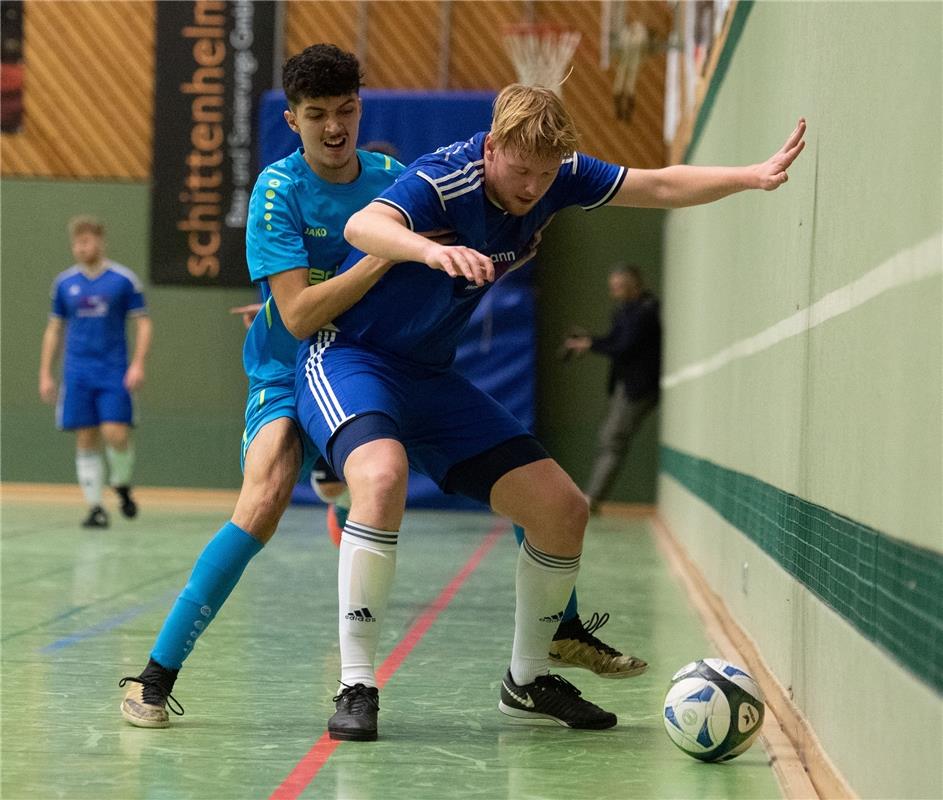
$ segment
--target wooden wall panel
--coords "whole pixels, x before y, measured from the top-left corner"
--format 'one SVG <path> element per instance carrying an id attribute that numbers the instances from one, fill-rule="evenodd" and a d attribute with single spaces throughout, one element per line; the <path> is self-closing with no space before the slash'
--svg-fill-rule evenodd
<path id="1" fill-rule="evenodd" d="M 286 4 L 286 57 L 298 52 L 308 45 L 320 42 L 331 42 L 360 56 L 365 74 L 366 87 L 374 88 L 430 89 L 437 87 L 442 6 L 438 0 L 388 0 L 384 2 L 324 2 L 320 0 L 295 0 Z M 360 52 L 362 25 L 366 31 L 367 51 Z"/>
<path id="2" fill-rule="evenodd" d="M 0 170 L 5 175 L 123 178 L 145 180 L 150 176 L 153 99 L 155 0 L 80 2 L 27 0 L 25 11 L 25 107 L 23 132 L 3 135 L 0 144 Z M 502 29 L 508 23 L 524 21 L 529 12 L 535 21 L 557 23 L 580 31 L 583 37 L 574 59 L 575 69 L 562 90 L 581 132 L 583 149 L 608 160 L 640 167 L 657 167 L 666 163 L 662 134 L 665 56 L 660 54 L 647 57 L 640 72 L 635 115 L 630 124 L 616 119 L 611 92 L 613 71 L 599 68 L 601 1 L 572 2 L 475 0 L 451 3 L 447 89 L 499 89 L 516 78 L 503 44 Z M 284 5 L 286 57 L 315 42 L 333 42 L 356 53 L 365 44 L 366 85 L 372 88 L 437 89 L 440 81 L 442 3 L 437 0 L 375 0 L 365 3 L 342 0 L 291 0 Z M 663 37 L 671 28 L 671 8 L 662 0 L 642 0 L 625 4 L 630 19 L 639 19 Z"/>
<path id="3" fill-rule="evenodd" d="M 358 42 L 358 25 L 359 3 L 348 0 L 292 0 L 284 3 L 285 11 L 284 19 L 285 25 L 285 58 L 297 53 L 313 43 L 332 43 L 345 50 L 356 53 Z"/>
<path id="4" fill-rule="evenodd" d="M 405 89 L 433 89 L 438 87 L 441 18 L 441 3 L 430 0 L 399 0 L 395 2 L 376 2 L 371 4 L 368 27 L 369 44 L 365 66 L 369 87 L 393 87 Z"/>
<path id="5" fill-rule="evenodd" d="M 600 69 L 600 30 L 603 5 L 597 2 L 566 3 L 560 2 L 537 2 L 535 10 L 536 21 L 556 23 L 581 32 L 582 38 L 573 60 L 573 71 L 563 88 L 563 95 L 580 131 L 582 148 L 588 152 L 614 162 L 642 168 L 653 168 L 665 165 L 666 151 L 662 135 L 664 107 L 664 87 L 665 55 L 661 54 L 647 58 L 640 70 L 637 87 L 637 104 L 630 123 L 616 118 L 612 94 L 613 69 Z M 666 2 L 654 1 L 626 3 L 628 20 L 638 19 L 666 37 L 671 25 L 671 12 Z"/>
<path id="6" fill-rule="evenodd" d="M 516 80 L 513 64 L 504 49 L 502 31 L 505 25 L 521 21 L 525 14 L 525 2 L 455 2 L 452 7 L 452 23 L 450 43 L 450 89 L 497 89 Z"/>
<path id="7" fill-rule="evenodd" d="M 96 177 L 147 179 L 150 173 L 153 102 L 153 58 L 155 27 L 154 2 L 61 2 L 54 0 L 47 2 L 26 2 L 24 20 L 24 123 L 21 132 L 2 135 L 0 142 L 0 171 L 5 175 Z"/>
<path id="8" fill-rule="evenodd" d="M 603 4 L 595 1 L 526 3 L 521 1 L 472 0 L 451 2 L 448 78 L 448 89 L 498 89 L 516 79 L 514 68 L 504 49 L 502 30 L 506 24 L 525 21 L 530 8 L 534 22 L 553 22 L 582 32 L 582 39 L 574 59 L 574 70 L 564 88 L 564 96 L 580 127 L 582 146 L 588 152 L 613 161 L 639 167 L 657 167 L 665 164 L 666 150 L 662 137 L 665 54 L 650 55 L 643 63 L 638 80 L 636 109 L 631 122 L 617 120 L 611 91 L 613 71 L 600 69 L 600 27 Z M 430 89 L 439 88 L 440 30 L 444 4 L 430 0 L 375 0 L 364 4 L 353 2 L 299 2 L 288 2 L 286 48 L 290 54 L 315 41 L 334 41 L 356 53 L 359 43 L 360 13 L 365 13 L 366 45 L 365 70 L 367 85 L 373 88 Z M 662 0 L 646 0 L 626 4 L 628 21 L 638 19 L 663 38 L 671 29 L 671 8 Z"/>

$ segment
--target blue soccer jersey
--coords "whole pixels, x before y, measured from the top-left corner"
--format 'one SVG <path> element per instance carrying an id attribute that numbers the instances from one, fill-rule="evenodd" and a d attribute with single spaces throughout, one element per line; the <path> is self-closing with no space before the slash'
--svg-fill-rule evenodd
<path id="1" fill-rule="evenodd" d="M 103 271 L 92 278 L 77 264 L 57 275 L 51 293 L 51 314 L 66 321 L 66 326 L 63 371 L 66 378 L 90 374 L 123 376 L 127 366 L 126 320 L 130 316 L 147 314 L 141 282 L 129 268 L 109 261 Z"/>
<path id="2" fill-rule="evenodd" d="M 456 243 L 473 248 L 493 259 L 497 277 L 528 262 L 534 256 L 543 231 L 556 212 L 574 204 L 588 210 L 604 205 L 615 195 L 625 177 L 626 169 L 577 152 L 563 160 L 550 189 L 525 216 L 511 216 L 488 198 L 483 187 L 485 133 L 479 133 L 466 142 L 459 142 L 416 160 L 377 200 L 399 210 L 411 230 L 418 232 L 446 229 L 456 231 Z M 443 367 L 451 363 L 462 330 L 490 284 L 480 287 L 463 278 L 454 278 L 419 263 L 401 263 L 389 271 L 365 297 L 335 321 L 343 339 L 420 364 Z M 361 254 L 353 252 L 340 271 L 356 262 Z"/>
<path id="3" fill-rule="evenodd" d="M 259 175 L 251 196 L 247 232 L 247 260 L 251 278 L 260 285 L 264 307 L 256 317 L 247 335 L 243 353 L 244 366 L 252 388 L 263 385 L 293 387 L 298 342 L 285 327 L 266 281 L 269 276 L 307 266 L 309 284 L 317 284 L 333 276 L 351 249 L 342 234 L 348 218 L 366 205 L 391 184 L 404 168 L 399 162 L 386 155 L 357 150 L 362 172 L 351 183 L 330 183 L 317 176 L 307 163 L 300 149 L 291 155 L 269 166 Z"/>

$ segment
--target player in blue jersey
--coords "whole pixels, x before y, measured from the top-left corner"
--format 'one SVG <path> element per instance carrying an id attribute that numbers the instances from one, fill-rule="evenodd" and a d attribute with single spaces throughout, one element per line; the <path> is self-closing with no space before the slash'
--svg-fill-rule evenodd
<path id="1" fill-rule="evenodd" d="M 589 508 L 579 488 L 510 413 L 451 369 L 456 341 L 471 313 L 495 279 L 530 260 L 554 213 L 573 204 L 589 210 L 604 205 L 675 207 L 705 203 L 748 188 L 774 189 L 786 181 L 786 170 L 801 150 L 805 123 L 801 121 L 782 149 L 765 163 L 741 168 L 675 166 L 656 170 L 629 170 L 577 153 L 575 126 L 559 99 L 549 90 L 515 85 L 505 88 L 496 99 L 491 130 L 416 160 L 392 187 L 347 223 L 346 238 L 363 251 L 401 262 L 335 323 L 340 331 L 315 337 L 299 350 L 297 393 L 300 421 L 350 487 L 353 502 L 342 540 L 339 568 L 341 688 L 328 729 L 334 739 L 375 740 L 379 702 L 374 666 L 378 634 L 393 578 L 398 528 L 402 517 L 409 464 L 431 477 L 445 490 L 481 500 L 526 529 L 517 566 L 515 628 L 510 665 L 501 684 L 499 709 L 517 723 L 554 723 L 576 728 L 607 728 L 616 724 L 616 716 L 583 699 L 576 687 L 548 672 L 548 648 L 575 583 Z M 456 245 L 444 246 L 424 239 L 413 232 L 442 227 L 456 231 Z"/>
<path id="2" fill-rule="evenodd" d="M 183 713 L 171 694 L 178 673 L 200 634 L 215 617 L 249 562 L 274 533 L 300 474 L 310 471 L 318 452 L 298 425 L 294 401 L 294 363 L 299 341 L 328 325 L 334 317 L 357 301 L 390 267 L 389 261 L 363 256 L 340 278 L 333 275 L 350 250 L 342 235 L 346 220 L 392 183 L 403 167 L 391 157 L 355 149 L 361 115 L 361 72 L 356 57 L 333 46 L 320 43 L 289 59 L 283 67 L 283 84 L 290 108 L 284 114 L 288 126 L 301 137 L 302 149 L 262 170 L 251 195 L 247 227 L 247 259 L 251 278 L 260 285 L 264 301 L 247 334 L 243 357 L 249 388 L 242 448 L 243 483 L 231 520 L 220 529 L 199 556 L 187 584 L 178 597 L 159 634 L 144 672 L 120 682 L 133 682 L 121 705 L 123 717 L 139 727 L 166 727 L 169 723 L 167 708 Z M 345 488 L 334 478 L 335 490 Z"/>
<path id="3" fill-rule="evenodd" d="M 57 403 L 56 422 L 61 430 L 76 431 L 76 468 L 78 481 L 90 510 L 82 526 L 93 528 L 109 527 L 109 518 L 101 503 L 105 470 L 100 447 L 104 439 L 110 484 L 118 494 L 121 512 L 130 519 L 137 515 L 137 506 L 131 494 L 134 454 L 131 436 L 133 421 L 132 393 L 143 384 L 153 328 L 145 306 L 141 283 L 131 270 L 105 257 L 104 225 L 92 216 L 74 217 L 69 224 L 71 250 L 76 263 L 56 277 L 51 291 L 52 311 L 42 339 L 38 394 L 45 403 Z M 130 363 L 127 354 L 126 322 L 130 317 L 136 323 L 135 346 Z M 53 375 L 53 366 L 65 334 L 61 392 Z"/>

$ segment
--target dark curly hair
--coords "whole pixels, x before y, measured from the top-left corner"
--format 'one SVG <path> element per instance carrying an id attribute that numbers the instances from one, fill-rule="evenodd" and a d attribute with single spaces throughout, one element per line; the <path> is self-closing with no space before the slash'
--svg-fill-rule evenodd
<path id="1" fill-rule="evenodd" d="M 282 75 L 282 84 L 290 106 L 296 106 L 305 98 L 328 97 L 337 97 L 357 92 L 362 84 L 362 73 L 356 56 L 331 44 L 322 43 L 309 46 L 304 50 L 288 59 L 283 66 Z"/>

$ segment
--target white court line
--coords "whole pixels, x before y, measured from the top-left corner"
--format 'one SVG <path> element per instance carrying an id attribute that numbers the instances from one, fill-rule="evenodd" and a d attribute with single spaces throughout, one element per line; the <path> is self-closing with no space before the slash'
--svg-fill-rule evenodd
<path id="1" fill-rule="evenodd" d="M 943 230 L 907 249 L 900 251 L 866 274 L 846 285 L 827 294 L 806 309 L 801 310 L 753 336 L 740 340 L 705 359 L 685 366 L 661 379 L 662 389 L 669 389 L 685 382 L 703 377 L 738 359 L 764 351 L 785 340 L 803 333 L 827 321 L 858 307 L 889 290 L 929 278 L 943 272 Z"/>

